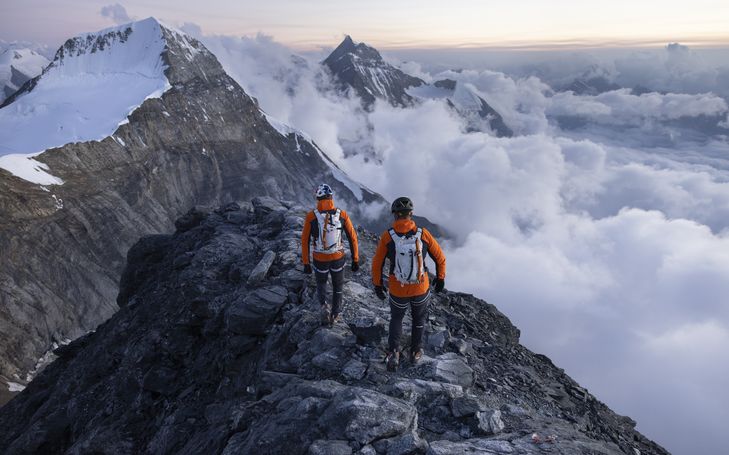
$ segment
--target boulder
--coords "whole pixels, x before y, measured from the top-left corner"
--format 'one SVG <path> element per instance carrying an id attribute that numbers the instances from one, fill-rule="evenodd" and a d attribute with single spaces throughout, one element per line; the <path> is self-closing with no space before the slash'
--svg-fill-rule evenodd
<path id="1" fill-rule="evenodd" d="M 365 374 L 367 369 L 367 365 L 360 361 L 355 359 L 351 359 L 350 361 L 346 363 L 342 369 L 342 375 L 346 378 L 353 380 L 359 380 L 363 378 Z"/>
<path id="2" fill-rule="evenodd" d="M 478 412 L 483 410 L 483 406 L 479 402 L 474 396 L 455 397 L 451 402 L 451 410 L 453 415 L 458 418 L 476 415 Z"/>
<path id="3" fill-rule="evenodd" d="M 353 452 L 352 448 L 347 444 L 347 441 L 339 440 L 316 440 L 309 446 L 308 455 L 351 455 Z"/>
<path id="4" fill-rule="evenodd" d="M 399 435 L 411 429 L 416 420 L 417 412 L 412 405 L 399 399 L 393 398 L 373 390 L 351 387 L 338 394 L 319 419 L 320 426 L 325 429 L 330 438 L 344 438 L 355 441 L 364 445 L 377 440 Z"/>
<path id="5" fill-rule="evenodd" d="M 262 335 L 266 333 L 267 326 L 276 316 L 280 309 L 288 299 L 288 293 L 285 288 L 278 286 L 272 286 L 256 290 L 230 305 L 226 314 L 226 325 L 227 329 L 236 334 L 250 335 Z"/>
<path id="6" fill-rule="evenodd" d="M 465 388 L 472 386 L 474 381 L 474 372 L 461 357 L 454 353 L 448 353 L 440 356 L 436 357 L 432 363 L 432 368 L 431 372 L 432 376 L 436 380 L 453 384 L 457 384 Z"/>
<path id="7" fill-rule="evenodd" d="M 505 426 L 501 418 L 501 411 L 497 410 L 478 411 L 476 414 L 478 421 L 477 427 L 480 433 L 488 435 L 498 434 L 503 430 Z"/>
<path id="8" fill-rule="evenodd" d="M 272 251 L 267 251 L 262 258 L 254 268 L 248 278 L 247 283 L 248 286 L 254 286 L 258 284 L 265 279 L 267 273 L 274 261 L 276 257 L 276 253 Z"/>
<path id="9" fill-rule="evenodd" d="M 455 442 L 446 440 L 442 440 L 431 442 L 426 455 L 464 455 L 487 454 L 509 454 L 516 453 L 513 446 L 508 441 L 481 439 L 471 439 L 461 442 Z"/>
<path id="10" fill-rule="evenodd" d="M 387 324 L 383 319 L 371 314 L 364 313 L 356 316 L 347 324 L 356 337 L 359 344 L 366 345 L 378 345 L 380 343 L 387 333 Z"/>
<path id="11" fill-rule="evenodd" d="M 379 440 L 373 443 L 373 447 L 380 453 L 384 453 L 388 455 L 406 455 L 424 453 L 428 446 L 427 442 L 418 435 L 416 431 L 412 431 L 395 437 Z"/>

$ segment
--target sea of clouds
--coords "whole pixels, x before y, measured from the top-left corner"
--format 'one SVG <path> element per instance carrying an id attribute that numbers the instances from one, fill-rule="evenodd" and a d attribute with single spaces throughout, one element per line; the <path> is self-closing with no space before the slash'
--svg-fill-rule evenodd
<path id="1" fill-rule="evenodd" d="M 300 57 L 268 36 L 240 37 L 202 35 L 200 28 L 188 23 L 182 28 L 200 38 L 267 113 L 309 134 L 341 168 L 390 200 L 405 194 L 415 200 L 416 212 L 443 226 L 454 235 L 447 245 L 449 288 L 471 292 L 498 306 L 522 331 L 522 341 L 534 351 L 544 353 L 613 409 L 637 419 L 639 429 L 677 454 L 722 453 L 729 410 L 729 252 L 729 143 L 720 133 L 696 131 L 691 120 L 712 119 L 719 125 L 726 122 L 729 70 L 677 44 L 657 52 L 626 52 L 609 59 L 576 53 L 558 63 L 548 59 L 536 63 L 511 60 L 497 69 L 486 65 L 454 71 L 439 65 L 436 54 L 421 62 L 393 62 L 429 82 L 447 77 L 468 85 L 498 111 L 516 134 L 514 138 L 497 138 L 485 133 L 464 133 L 464 124 L 442 101 L 432 100 L 406 110 L 378 102 L 370 113 L 363 111 L 355 97 L 338 93 L 319 62 L 326 54 Z M 583 96 L 555 90 L 575 79 L 594 73 L 626 88 L 594 96 Z M 562 117 L 580 120 L 580 128 L 560 128 Z M 647 87 L 651 92 L 635 96 L 630 87 Z"/>

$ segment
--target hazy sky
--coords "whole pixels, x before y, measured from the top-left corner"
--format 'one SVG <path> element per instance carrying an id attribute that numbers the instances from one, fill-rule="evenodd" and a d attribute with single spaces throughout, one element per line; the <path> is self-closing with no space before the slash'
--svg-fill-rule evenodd
<path id="1" fill-rule="evenodd" d="M 200 25 L 206 34 L 250 35 L 260 31 L 274 36 L 278 41 L 299 49 L 335 45 L 345 33 L 380 48 L 413 47 L 533 46 L 660 45 L 674 41 L 695 45 L 729 44 L 729 3 L 725 0 L 662 1 L 654 0 L 550 0 L 497 0 L 398 0 L 343 1 L 339 0 L 270 0 L 265 2 L 244 0 L 159 0 L 155 1 L 125 0 L 116 17 L 119 22 L 125 18 L 124 8 L 131 18 L 157 17 L 174 25 L 190 22 Z M 117 3 L 109 0 L 1 0 L 0 5 L 0 39 L 38 41 L 55 46 L 70 36 L 108 26 L 113 22 L 113 9 L 104 17 L 100 14 L 101 8 Z"/>

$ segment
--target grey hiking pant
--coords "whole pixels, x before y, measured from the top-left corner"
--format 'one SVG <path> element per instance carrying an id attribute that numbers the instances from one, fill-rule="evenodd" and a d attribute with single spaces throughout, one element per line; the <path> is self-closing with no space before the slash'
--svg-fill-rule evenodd
<path id="1" fill-rule="evenodd" d="M 313 260 L 313 269 L 315 273 L 316 281 L 317 295 L 319 302 L 322 306 L 326 304 L 327 285 L 328 278 L 331 273 L 333 292 L 331 307 L 331 313 L 333 317 L 340 313 L 342 305 L 343 293 L 344 272 L 345 256 L 340 259 L 328 262 Z"/>
<path id="2" fill-rule="evenodd" d="M 430 297 L 430 290 L 422 295 L 410 297 L 398 297 L 390 295 L 389 300 L 391 312 L 389 328 L 388 346 L 391 353 L 400 349 L 400 340 L 402 333 L 402 323 L 408 308 L 410 308 L 412 321 L 411 346 L 411 351 L 415 351 L 422 348 L 425 328 L 425 324 L 427 317 L 428 301 Z"/>

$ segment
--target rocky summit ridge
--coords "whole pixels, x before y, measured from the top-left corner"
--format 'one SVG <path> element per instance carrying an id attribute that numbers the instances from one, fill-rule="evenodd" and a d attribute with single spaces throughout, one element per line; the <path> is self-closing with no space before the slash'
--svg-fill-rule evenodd
<path id="1" fill-rule="evenodd" d="M 497 308 L 468 294 L 448 291 L 433 296 L 428 321 L 425 357 L 418 365 L 402 364 L 399 371 L 388 374 L 381 359 L 389 310 L 371 288 L 368 259 L 372 257 L 378 236 L 358 227 L 363 268 L 353 275 L 347 268 L 343 320 L 330 327 L 321 327 L 312 278 L 301 271 L 299 245 L 305 207 L 264 197 L 211 210 L 194 209 L 175 222 L 175 234 L 143 237 L 129 251 L 118 297 L 119 311 L 96 330 L 55 351 L 59 358 L 36 377 L 27 388 L 0 410 L 0 452 L 7 454 L 35 453 L 194 454 L 459 454 L 664 454 L 668 452 L 638 433 L 632 420 L 614 413 L 542 355 L 534 354 L 519 344 L 519 332 Z"/>

